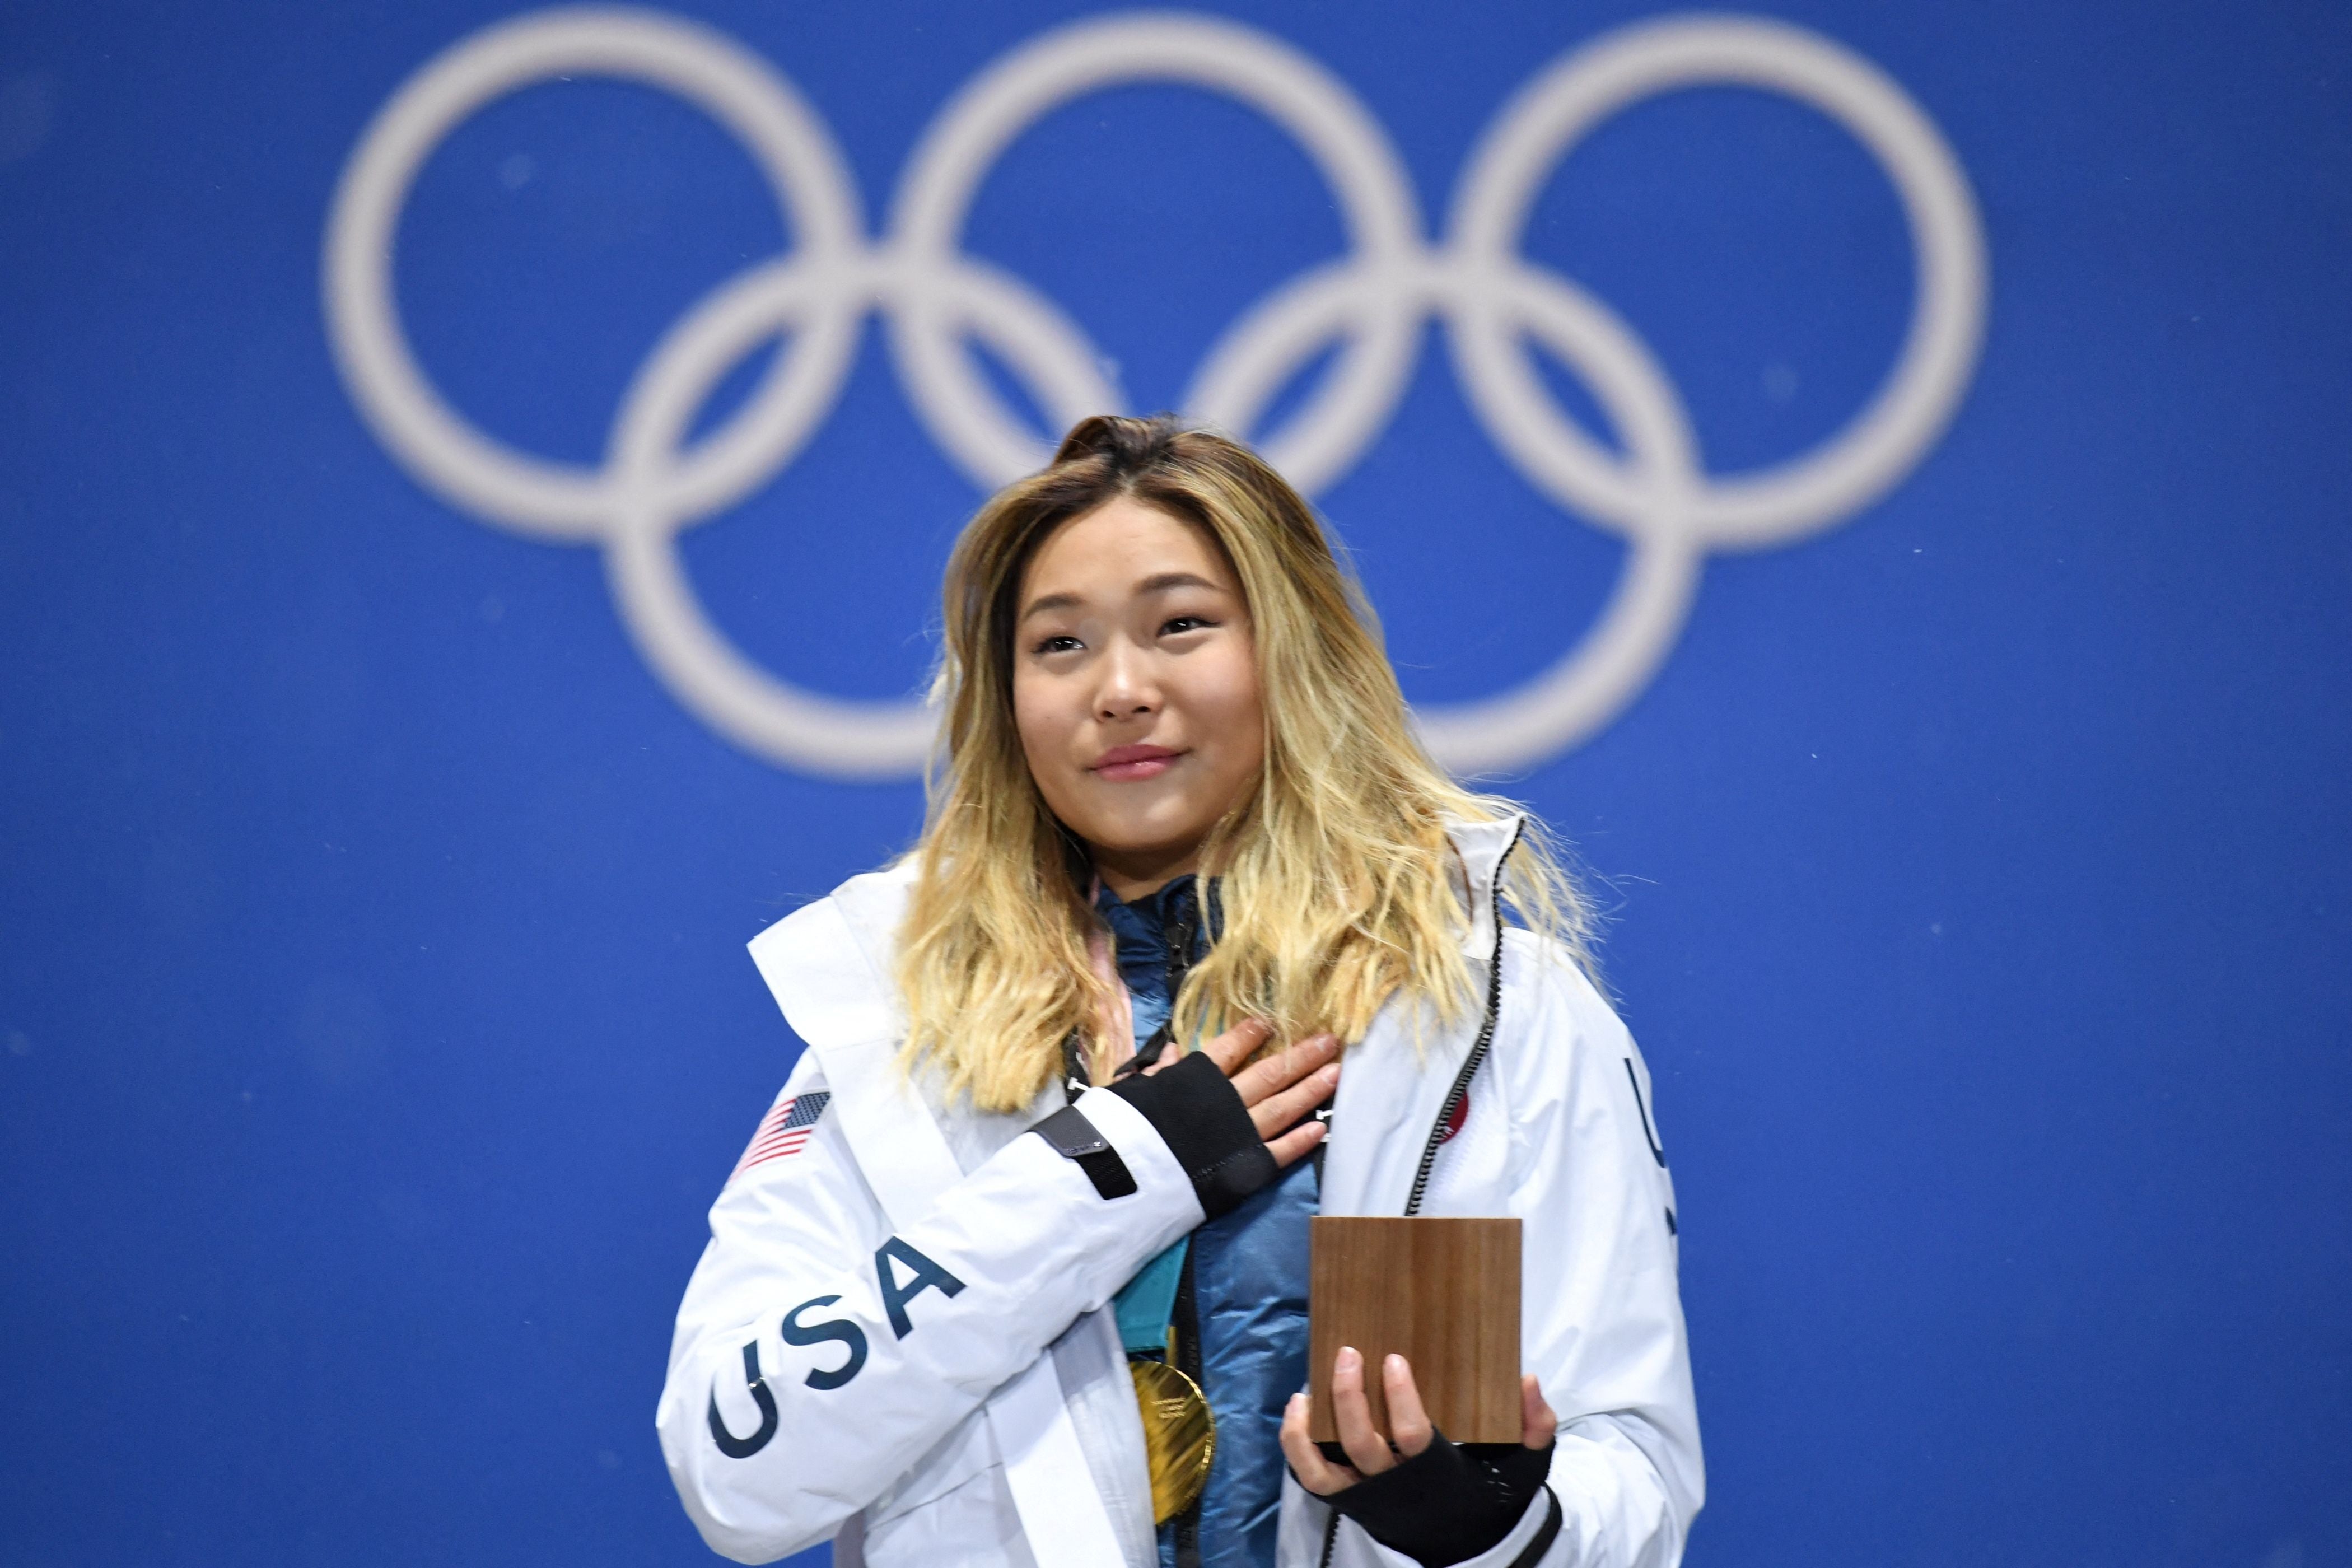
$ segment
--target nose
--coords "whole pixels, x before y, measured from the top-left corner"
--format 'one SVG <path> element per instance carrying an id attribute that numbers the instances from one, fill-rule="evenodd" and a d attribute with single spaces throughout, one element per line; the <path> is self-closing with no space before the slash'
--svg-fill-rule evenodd
<path id="1" fill-rule="evenodd" d="M 1097 721 L 1107 722 L 1150 715 L 1160 705 L 1160 697 L 1148 657 L 1123 639 L 1116 639 L 1099 667 L 1101 678 L 1095 698 L 1094 709 Z"/>

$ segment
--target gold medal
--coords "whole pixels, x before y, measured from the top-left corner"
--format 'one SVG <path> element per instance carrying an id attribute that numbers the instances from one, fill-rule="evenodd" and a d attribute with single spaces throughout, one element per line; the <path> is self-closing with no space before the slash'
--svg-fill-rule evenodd
<path id="1" fill-rule="evenodd" d="M 1191 1506 L 1205 1486 L 1215 1447 L 1213 1418 L 1206 1398 L 1197 1384 L 1176 1367 L 1160 1361 L 1139 1357 L 1129 1362 L 1143 1426 L 1155 1521 L 1163 1524 Z"/>

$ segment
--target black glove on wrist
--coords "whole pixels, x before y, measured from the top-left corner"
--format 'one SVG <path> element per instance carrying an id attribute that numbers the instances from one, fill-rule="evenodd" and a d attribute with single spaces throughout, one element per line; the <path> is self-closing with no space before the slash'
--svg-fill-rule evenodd
<path id="1" fill-rule="evenodd" d="M 1153 1075 L 1118 1079 L 1107 1090 L 1126 1100 L 1151 1124 L 1192 1181 L 1208 1219 L 1229 1212 L 1279 1173 L 1236 1089 L 1212 1058 L 1197 1051 Z"/>
<path id="2" fill-rule="evenodd" d="M 1514 1444 L 1456 1445 L 1436 1432 L 1426 1449 L 1327 1499 L 1336 1512 L 1356 1521 L 1381 1544 L 1414 1559 L 1425 1568 L 1445 1568 L 1489 1551 L 1510 1533 L 1546 1483 L 1554 1446 L 1535 1449 Z"/>

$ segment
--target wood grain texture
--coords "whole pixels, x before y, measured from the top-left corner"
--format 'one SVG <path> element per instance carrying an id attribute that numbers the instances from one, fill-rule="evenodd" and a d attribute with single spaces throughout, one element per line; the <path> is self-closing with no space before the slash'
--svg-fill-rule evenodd
<path id="1" fill-rule="evenodd" d="M 1390 1431 L 1380 1369 L 1387 1353 L 1405 1355 L 1431 1420 L 1456 1442 L 1517 1442 L 1520 1438 L 1520 1222 L 1517 1218 L 1315 1217 L 1310 1227 L 1310 1435 L 1319 1442 L 1338 1439 L 1329 1394 L 1333 1359 L 1341 1346 L 1352 1346 L 1365 1356 L 1367 1394 L 1376 1430 Z"/>

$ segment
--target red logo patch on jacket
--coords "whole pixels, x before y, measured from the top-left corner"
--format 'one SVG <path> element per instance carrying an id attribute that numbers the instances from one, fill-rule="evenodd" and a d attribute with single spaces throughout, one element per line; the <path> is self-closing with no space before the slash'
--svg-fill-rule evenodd
<path id="1" fill-rule="evenodd" d="M 1470 1097 L 1466 1088 L 1446 1117 L 1437 1142 L 1441 1145 L 1454 1138 L 1465 1125 L 1470 1110 Z"/>

